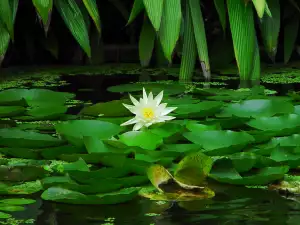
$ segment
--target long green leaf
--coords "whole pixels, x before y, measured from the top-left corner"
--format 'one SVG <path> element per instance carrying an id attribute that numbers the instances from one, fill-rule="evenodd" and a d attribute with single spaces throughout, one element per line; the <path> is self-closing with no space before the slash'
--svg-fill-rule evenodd
<path id="1" fill-rule="evenodd" d="M 259 46 L 257 41 L 256 39 L 255 48 L 253 64 L 253 69 L 252 74 L 250 79 L 253 80 L 258 81 L 260 80 L 261 66 L 260 61 L 260 57 Z"/>
<path id="2" fill-rule="evenodd" d="M 1 18 L 3 23 L 6 27 L 9 33 L 12 40 L 14 40 L 14 32 L 13 17 L 12 10 L 11 12 L 10 0 L 0 0 L 0 18 Z"/>
<path id="3" fill-rule="evenodd" d="M 154 48 L 156 33 L 151 23 L 147 17 L 145 17 L 140 36 L 139 43 L 139 54 L 140 62 L 142 66 L 148 66 L 150 62 L 152 55 L 153 50 Z"/>
<path id="4" fill-rule="evenodd" d="M 198 54 L 204 76 L 206 79 L 210 79 L 211 76 L 210 71 L 210 67 L 208 51 L 206 36 L 206 35 L 203 18 L 200 6 L 200 2 L 196 0 L 189 0 L 189 3 L 191 14 L 193 25 L 195 38 L 197 46 Z"/>
<path id="5" fill-rule="evenodd" d="M 51 12 L 52 14 L 53 4 L 53 0 L 32 0 L 34 7 L 35 5 L 36 10 L 41 18 L 46 31 L 48 30 L 47 28 L 49 23 Z"/>
<path id="6" fill-rule="evenodd" d="M 141 12 L 144 8 L 144 5 L 143 0 L 135 0 L 134 3 L 134 4 L 132 8 L 130 16 L 128 20 L 127 25 L 129 25 Z"/>
<path id="7" fill-rule="evenodd" d="M 289 60 L 292 54 L 298 34 L 299 26 L 299 19 L 300 19 L 298 14 L 295 14 L 288 22 L 284 28 L 284 61 L 285 65 Z"/>
<path id="8" fill-rule="evenodd" d="M 274 61 L 275 61 L 275 57 L 277 52 L 278 39 L 280 28 L 280 7 L 279 0 L 270 0 L 272 1 L 268 1 L 268 6 L 272 15 L 272 17 L 268 16 L 269 15 L 264 15 L 260 23 L 260 27 L 265 48 L 270 58 Z"/>
<path id="9" fill-rule="evenodd" d="M 266 5 L 266 0 L 252 0 L 253 3 L 255 7 L 257 13 L 260 19 L 261 18 L 262 18 L 264 14 Z"/>
<path id="10" fill-rule="evenodd" d="M 173 61 L 172 60 L 172 54 L 173 52 L 179 37 L 180 31 L 181 19 L 182 21 L 181 5 L 180 0 L 167 0 L 165 2 L 161 25 L 159 32 L 159 36 L 162 47 L 165 55 L 169 62 Z"/>
<path id="11" fill-rule="evenodd" d="M 96 1 L 97 0 L 83 0 L 83 2 L 86 8 L 94 23 L 99 33 L 101 33 L 101 27 L 100 16 L 98 11 L 98 7 Z"/>
<path id="12" fill-rule="evenodd" d="M 242 80 L 246 80 L 251 79 L 255 49 L 256 41 L 256 36 L 255 31 L 253 14 L 252 5 L 250 4 L 245 5 L 244 0 L 227 0 L 228 11 L 229 15 L 229 19 L 232 36 L 235 55 L 239 71 L 240 77 Z"/>
<path id="13" fill-rule="evenodd" d="M 192 81 L 192 76 L 196 61 L 197 54 L 196 49 L 197 48 L 195 38 L 193 26 L 193 22 L 191 16 L 191 14 L 188 1 L 186 1 L 185 17 L 184 24 L 184 33 L 183 44 L 182 55 L 179 79 L 182 82 Z"/>
<path id="14" fill-rule="evenodd" d="M 153 26 L 158 33 L 161 23 L 162 14 L 163 12 L 164 0 L 155 0 L 157 1 L 151 0 L 143 0 L 144 5 L 147 12 L 149 18 Z"/>
<path id="15" fill-rule="evenodd" d="M 226 18 L 227 14 L 226 9 L 225 0 L 214 0 L 214 2 L 221 24 L 222 27 L 224 32 L 226 31 L 226 24 L 227 16 Z"/>
<path id="16" fill-rule="evenodd" d="M 64 21 L 66 25 L 69 29 L 72 34 L 79 44 L 89 57 L 91 57 L 91 51 L 89 39 L 88 32 L 84 18 L 80 9 L 74 0 L 55 0 L 54 2 L 56 7 Z"/>
<path id="17" fill-rule="evenodd" d="M 7 29 L 6 28 L 5 24 L 3 23 L 1 19 L 0 20 L 0 66 L 1 64 L 1 58 L 3 59 L 8 48 L 10 40 L 10 35 Z M 13 23 L 14 23 L 18 7 L 19 1 L 20 0 L 11 0 L 10 3 L 11 3 L 10 5 L 13 18 Z"/>

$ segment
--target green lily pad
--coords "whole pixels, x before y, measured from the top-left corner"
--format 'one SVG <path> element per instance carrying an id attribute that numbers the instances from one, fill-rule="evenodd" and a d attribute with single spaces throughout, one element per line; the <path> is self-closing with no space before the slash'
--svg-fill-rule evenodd
<path id="1" fill-rule="evenodd" d="M 272 138 L 270 142 L 268 143 L 269 147 L 276 147 L 278 145 L 286 147 L 300 147 L 300 134 L 294 134 L 290 136 L 280 137 L 276 137 Z"/>
<path id="2" fill-rule="evenodd" d="M 209 177 L 220 182 L 238 185 L 266 185 L 270 183 L 283 178 L 285 174 L 289 171 L 289 167 L 287 166 L 271 167 L 267 167 L 260 169 L 257 171 L 243 176 L 242 174 L 238 173 L 230 159 L 220 159 L 215 162 L 211 171 Z"/>
<path id="3" fill-rule="evenodd" d="M 127 100 L 115 100 L 107 102 L 103 102 L 95 104 L 96 105 L 88 106 L 86 107 L 81 110 L 80 114 L 84 115 L 93 116 L 97 116 L 102 115 L 106 117 L 116 117 L 129 116 L 133 114 L 123 106 L 123 103 L 127 104 L 131 104 L 131 102 L 130 101 L 126 99 Z"/>
<path id="4" fill-rule="evenodd" d="M 33 149 L 25 148 L 0 148 L 0 153 L 4 154 L 6 156 L 14 157 L 18 158 L 29 159 L 38 159 L 40 158 L 39 151 L 37 151 Z"/>
<path id="5" fill-rule="evenodd" d="M 118 134 L 122 129 L 120 126 L 112 123 L 96 120 L 74 120 L 72 121 L 64 122 L 60 123 L 55 126 L 57 132 L 64 137 L 72 144 L 76 146 L 83 146 L 83 137 L 86 136 L 92 136 L 96 137 L 100 139 L 109 139 L 113 136 Z"/>
<path id="6" fill-rule="evenodd" d="M 236 153 L 229 156 L 227 157 L 231 159 L 234 167 L 237 171 L 238 172 L 246 172 L 250 170 L 255 166 L 257 161 L 257 157 L 254 153 L 246 152 L 239 152 L 241 153 Z"/>
<path id="7" fill-rule="evenodd" d="M 167 85 L 166 84 L 158 83 L 152 83 L 148 82 L 150 83 L 141 83 L 125 84 L 109 87 L 107 90 L 111 92 L 141 92 L 143 88 L 145 88 L 147 92 L 152 92 L 154 95 L 159 93 L 159 92 L 163 90 L 165 94 L 167 94 L 171 95 L 184 93 L 186 89 L 184 85 L 177 83 L 171 83 Z"/>
<path id="8" fill-rule="evenodd" d="M 287 135 L 297 131 L 300 127 L 300 115 L 294 114 L 288 114 L 288 115 L 269 117 L 260 117 L 249 121 L 247 124 L 248 125 L 256 129 L 263 130 L 263 131 L 276 132 L 277 135 Z"/>
<path id="9" fill-rule="evenodd" d="M 15 118 L 22 121 L 26 121 L 45 120 L 56 120 L 61 118 L 67 111 L 67 106 L 63 105 L 50 105 L 42 106 L 44 105 L 40 105 L 36 107 L 34 107 L 26 111 L 26 116 L 17 117 Z"/>
<path id="10" fill-rule="evenodd" d="M 220 116 L 225 117 L 229 117 L 233 116 L 250 118 L 251 117 L 272 116 L 273 116 L 277 114 L 284 114 L 293 113 L 294 111 L 294 107 L 292 103 L 287 101 L 283 101 L 272 99 L 274 100 L 266 99 L 253 99 L 251 100 L 247 100 L 240 103 L 233 103 L 224 108 L 224 110 Z"/>
<path id="11" fill-rule="evenodd" d="M 6 213 L 0 212 L 0 219 L 7 219 L 12 217 L 12 215 Z"/>
<path id="12" fill-rule="evenodd" d="M 99 152 L 109 152 L 109 150 L 103 142 L 103 141 L 98 138 L 94 136 L 83 136 L 83 141 L 87 150 L 88 153 Z"/>
<path id="13" fill-rule="evenodd" d="M 223 129 L 233 129 L 243 127 L 245 123 L 250 119 L 246 118 L 241 118 L 234 116 L 230 117 L 222 118 L 207 118 L 206 123 L 208 125 L 214 124 L 212 125 L 219 124 L 222 128 Z"/>
<path id="14" fill-rule="evenodd" d="M 1 184 L 0 182 L 0 194 L 5 195 L 27 195 L 31 194 L 36 193 L 42 190 L 43 188 L 40 181 L 39 180 L 35 180 L 37 181 L 24 182 L 17 184 Z"/>
<path id="15" fill-rule="evenodd" d="M 137 196 L 140 189 L 141 188 L 127 188 L 119 190 L 119 191 L 102 194 L 92 195 L 86 195 L 79 192 L 73 191 L 66 189 L 58 187 L 50 187 L 50 188 L 44 191 L 41 196 L 43 200 L 53 201 L 58 202 L 72 204 L 77 204 L 84 205 L 89 204 L 93 205 L 102 204 L 113 204 L 122 203 L 130 201 Z"/>
<path id="16" fill-rule="evenodd" d="M 128 146 L 135 146 L 140 147 L 147 150 L 154 150 L 160 145 L 163 143 L 163 139 L 162 137 L 155 134 L 150 131 L 130 131 L 119 135 L 120 141 L 124 143 Z"/>
<path id="17" fill-rule="evenodd" d="M 194 144 L 165 144 L 160 147 L 161 151 L 165 151 L 164 152 L 168 151 L 172 151 L 182 153 L 187 153 L 199 151 L 202 148 L 198 145 Z"/>
<path id="18" fill-rule="evenodd" d="M 42 167 L 34 166 L 2 166 L 4 165 L 0 166 L 0 180 L 5 181 L 32 181 L 43 177 L 48 173 Z"/>
<path id="19" fill-rule="evenodd" d="M 26 111 L 26 108 L 25 108 L 21 106 L 0 106 L 0 118 L 11 117 L 21 115 Z"/>
<path id="20" fill-rule="evenodd" d="M 67 154 L 73 154 L 86 153 L 86 149 L 83 147 L 78 147 L 70 145 L 65 145 L 56 147 L 48 148 L 44 148 L 40 149 L 40 154 L 41 154 L 43 158 L 48 159 L 58 159 L 60 155 Z"/>
<path id="21" fill-rule="evenodd" d="M 89 167 L 86 163 L 82 158 L 80 158 L 76 161 L 71 163 L 68 163 L 57 165 L 57 169 L 56 167 L 55 169 L 62 172 L 73 171 L 90 171 Z"/>
<path id="22" fill-rule="evenodd" d="M 219 124 L 211 125 L 207 125 L 198 123 L 194 121 L 189 121 L 188 123 L 187 121 L 186 127 L 189 131 L 194 132 L 200 132 L 210 130 L 220 130 L 221 128 Z"/>
<path id="23" fill-rule="evenodd" d="M 0 142 L 2 146 L 21 148 L 39 148 L 52 147 L 61 145 L 65 142 L 64 141 L 46 134 L 43 134 L 31 131 L 25 131 L 15 128 L 9 128 L 5 129 L 0 129 Z"/>
<path id="24" fill-rule="evenodd" d="M 223 106 L 223 102 L 213 101 L 203 101 L 196 104 L 186 104 L 182 105 L 173 112 L 174 116 L 178 118 L 199 118 L 208 116 L 212 116 L 219 112 L 222 106 Z"/>
<path id="25" fill-rule="evenodd" d="M 3 203 L 1 204 L 17 205 L 25 205 L 32 204 L 36 202 L 36 200 L 25 198 L 13 198 L 9 199 L 4 199 L 0 200 L 0 204 Z"/>
<path id="26" fill-rule="evenodd" d="M 56 105 L 60 104 L 64 104 L 67 100 L 75 97 L 75 94 L 69 93 L 57 92 L 45 89 L 9 89 L 0 92 L 0 105 L 14 105 L 12 104 L 24 105 L 24 100 L 29 106 L 35 105 L 46 102 L 50 104 L 50 103 L 54 103 Z"/>
<path id="27" fill-rule="evenodd" d="M 23 206 L 15 205 L 1 204 L 0 202 L 0 209 L 1 211 L 10 212 L 24 211 L 25 209 Z"/>
<path id="28" fill-rule="evenodd" d="M 294 147 L 286 147 L 278 146 L 271 152 L 270 159 L 271 159 L 282 164 L 288 165 L 291 168 L 296 168 L 300 166 L 300 156 L 299 147 L 298 150 Z"/>
<path id="29" fill-rule="evenodd" d="M 208 131 L 198 132 L 188 132 L 183 134 L 183 136 L 192 142 L 204 148 L 203 154 L 204 153 L 209 156 L 216 155 L 231 154 L 240 151 L 243 147 L 252 142 L 254 142 L 254 138 L 246 132 L 237 132 L 229 130 L 226 131 L 220 130 L 213 131 L 209 130 Z"/>

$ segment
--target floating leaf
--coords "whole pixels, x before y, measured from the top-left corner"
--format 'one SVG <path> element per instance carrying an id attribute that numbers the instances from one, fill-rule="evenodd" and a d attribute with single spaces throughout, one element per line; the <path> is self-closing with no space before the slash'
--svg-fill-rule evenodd
<path id="1" fill-rule="evenodd" d="M 3 203 L 3 204 L 16 205 L 25 205 L 32 204 L 36 202 L 36 200 L 25 198 L 13 198 L 9 199 L 4 199 L 0 200 L 0 204 Z"/>
<path id="2" fill-rule="evenodd" d="M 202 152 L 209 155 L 218 155 L 234 153 L 241 150 L 244 146 L 254 141 L 253 137 L 245 132 L 237 132 L 229 130 L 225 131 L 221 130 L 219 131 L 206 131 L 195 133 L 197 132 L 188 132 L 183 134 L 183 136 L 192 142 L 199 145 L 203 147 L 205 151 Z"/>
<path id="3" fill-rule="evenodd" d="M 0 118 L 3 117 L 11 117 L 21 115 L 27 110 L 23 107 L 21 106 L 0 106 Z"/>
<path id="4" fill-rule="evenodd" d="M 58 187 L 50 187 L 50 188 L 44 191 L 41 196 L 43 200 L 45 200 L 65 203 L 72 204 L 77 204 L 84 205 L 89 204 L 93 205 L 100 204 L 114 204 L 127 202 L 131 200 L 135 197 L 136 197 L 140 188 L 134 188 L 136 187 L 122 189 L 118 191 L 103 194 L 91 195 L 86 195 L 79 192 L 73 191 Z"/>
<path id="5" fill-rule="evenodd" d="M 163 141 L 162 137 L 155 134 L 150 131 L 130 131 L 119 135 L 120 141 L 121 141 L 127 145 L 130 146 L 136 146 L 149 150 L 154 150 L 160 145 L 164 142 Z"/>
<path id="6" fill-rule="evenodd" d="M 85 146 L 88 152 L 88 153 L 97 152 L 109 152 L 109 150 L 103 142 L 103 141 L 98 138 L 97 138 L 93 136 L 84 136 L 83 139 Z"/>
<path id="7" fill-rule="evenodd" d="M 4 129 L 0 129 L 0 141 L 2 146 L 21 148 L 33 148 L 52 147 L 61 145 L 65 142 L 64 141 L 46 134 L 43 134 L 31 131 L 25 131 L 15 128 L 8 128 Z"/>

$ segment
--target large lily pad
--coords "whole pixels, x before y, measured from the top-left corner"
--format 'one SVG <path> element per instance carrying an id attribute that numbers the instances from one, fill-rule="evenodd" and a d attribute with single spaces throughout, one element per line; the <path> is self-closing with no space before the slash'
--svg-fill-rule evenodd
<path id="1" fill-rule="evenodd" d="M 176 109 L 177 110 L 173 113 L 176 117 L 181 118 L 199 118 L 208 116 L 212 116 L 219 112 L 222 106 L 223 106 L 223 102 L 215 101 L 204 101 L 194 104 L 188 104 L 180 105 L 180 107 Z"/>
<path id="2" fill-rule="evenodd" d="M 240 103 L 232 103 L 227 106 L 224 110 L 220 116 L 225 117 L 229 117 L 233 116 L 251 118 L 249 117 L 271 116 L 278 114 L 284 114 L 293 113 L 294 111 L 294 107 L 292 103 L 287 101 L 283 101 L 272 99 L 273 100 L 267 99 L 254 99 L 250 100 L 247 100 Z"/>
<path id="3" fill-rule="evenodd" d="M 90 106 L 88 106 L 81 110 L 80 114 L 84 115 L 93 116 L 98 116 L 100 115 L 106 117 L 116 117 L 129 116 L 133 114 L 123 106 L 123 103 L 128 104 L 132 103 L 130 101 L 126 99 L 127 100 L 113 100 L 113 101 L 97 103 L 97 104 Z"/>
<path id="4" fill-rule="evenodd" d="M 263 131 L 274 132 L 278 135 L 282 134 L 283 135 L 287 135 L 297 131 L 300 127 L 300 115 L 294 114 L 288 114 L 288 115 L 269 117 L 260 117 L 249 121 L 247 124 L 252 127 Z"/>
<path id="5" fill-rule="evenodd" d="M 122 129 L 121 127 L 115 124 L 108 122 L 96 120 L 75 120 L 71 121 L 65 122 L 60 123 L 55 126 L 57 132 L 64 137 L 72 144 L 76 146 L 83 146 L 84 142 L 83 141 L 83 137 L 86 136 L 91 136 L 96 137 L 100 139 L 109 139 L 113 136 L 118 134 Z"/>
<path id="6" fill-rule="evenodd" d="M 43 188 L 40 181 L 38 180 L 34 181 L 33 181 L 18 183 L 13 184 L 11 183 L 7 184 L 3 183 L 0 182 L 0 194 L 5 195 L 24 195 L 36 193 L 42 190 Z"/>
<path id="7" fill-rule="evenodd" d="M 12 147 L 25 148 L 35 148 L 52 147 L 61 145 L 66 142 L 64 142 L 64 141 L 46 134 L 43 134 L 31 131 L 25 131 L 15 128 L 9 128 L 5 129 L 0 129 L 0 142 L 2 146 Z"/>
<path id="8" fill-rule="evenodd" d="M 0 106 L 0 118 L 5 117 L 11 117 L 21 115 L 26 111 L 26 108 L 21 106 Z"/>
<path id="9" fill-rule="evenodd" d="M 273 160 L 282 164 L 288 165 L 291 168 L 296 168 L 300 166 L 300 155 L 299 146 L 298 148 L 292 147 L 286 147 L 278 146 L 274 148 L 274 149 L 271 153 L 270 158 Z"/>
<path id="10" fill-rule="evenodd" d="M 119 191 L 102 194 L 92 195 L 86 195 L 79 192 L 73 191 L 66 189 L 58 187 L 50 187 L 42 193 L 42 199 L 45 200 L 65 203 L 72 204 L 77 204 L 84 205 L 89 204 L 93 205 L 102 204 L 112 204 L 123 203 L 131 200 L 137 196 L 140 189 L 141 188 L 127 188 L 119 190 Z"/>
<path id="11" fill-rule="evenodd" d="M 204 153 L 209 156 L 218 155 L 231 154 L 240 151 L 243 147 L 252 142 L 254 142 L 254 138 L 246 132 L 237 132 L 229 130 L 224 131 L 222 130 L 207 130 L 209 131 L 197 132 L 188 132 L 183 134 L 183 136 L 192 142 L 204 148 L 203 154 Z"/>
<path id="12" fill-rule="evenodd" d="M 155 134 L 150 131 L 130 131 L 119 135 L 120 141 L 124 143 L 129 146 L 135 146 L 140 147 L 147 150 L 154 150 L 160 145 L 163 143 L 163 139 L 162 137 Z"/>
<path id="13" fill-rule="evenodd" d="M 24 100 L 27 105 L 33 106 L 31 105 L 38 105 L 38 104 L 47 102 L 49 104 L 51 103 L 55 105 L 62 104 L 64 104 L 67 100 L 75 97 L 75 94 L 69 93 L 57 92 L 45 89 L 9 89 L 0 92 L 0 105 L 14 105 L 12 104 L 24 105 Z"/>
<path id="14" fill-rule="evenodd" d="M 14 157 L 18 158 L 29 159 L 39 159 L 40 157 L 39 151 L 38 151 L 34 149 L 24 148 L 0 148 L 0 153 L 4 154 L 6 156 Z"/>
<path id="15" fill-rule="evenodd" d="M 209 177 L 220 182 L 238 185 L 266 185 L 270 183 L 283 178 L 285 174 L 289 171 L 289 166 L 267 167 L 263 168 L 255 172 L 249 173 L 245 175 L 240 174 L 234 167 L 233 162 L 229 159 L 220 159 L 215 162 L 211 171 Z"/>

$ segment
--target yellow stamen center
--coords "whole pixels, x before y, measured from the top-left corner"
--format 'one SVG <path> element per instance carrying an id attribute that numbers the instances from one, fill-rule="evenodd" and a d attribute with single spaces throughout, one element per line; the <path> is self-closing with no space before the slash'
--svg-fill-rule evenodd
<path id="1" fill-rule="evenodd" d="M 154 112 L 152 108 L 144 108 L 142 113 L 143 113 L 144 118 L 147 119 L 153 119 L 154 117 Z"/>

